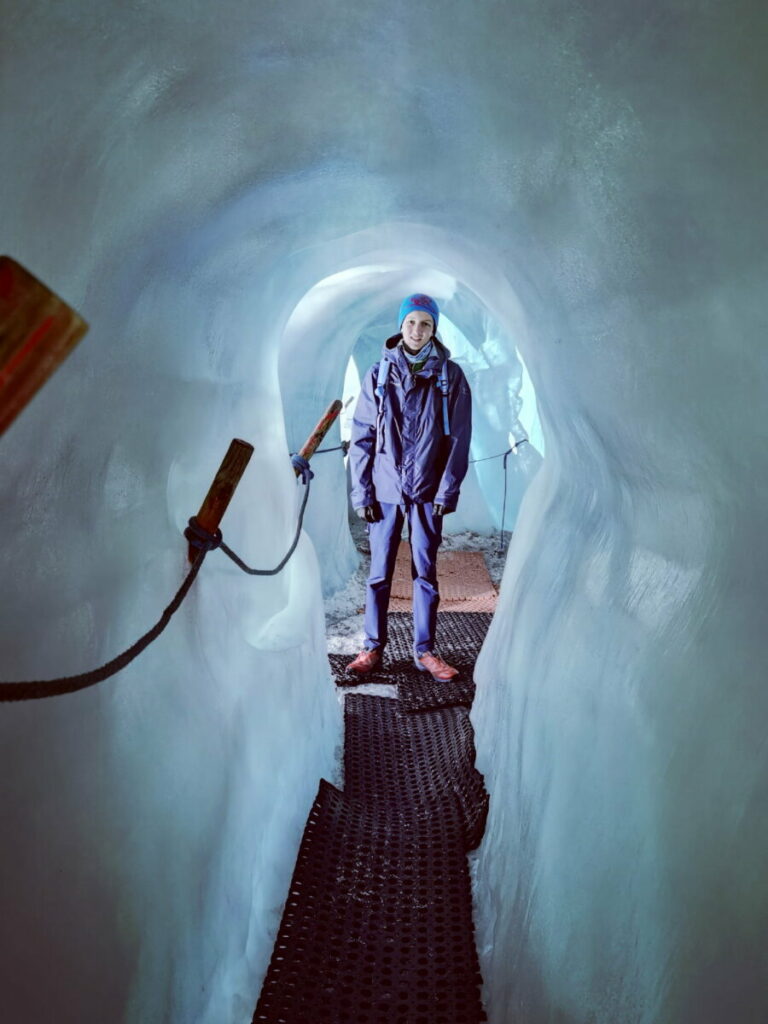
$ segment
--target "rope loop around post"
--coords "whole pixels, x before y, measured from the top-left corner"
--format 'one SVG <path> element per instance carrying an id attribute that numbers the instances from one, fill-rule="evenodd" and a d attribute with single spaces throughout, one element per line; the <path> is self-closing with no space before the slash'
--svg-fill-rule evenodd
<path id="1" fill-rule="evenodd" d="M 193 516 L 188 520 L 188 525 L 184 531 L 184 537 L 188 540 L 189 544 L 198 550 L 208 552 L 216 549 L 220 547 L 223 540 L 222 530 L 218 529 L 212 534 L 199 524 L 197 517 Z"/>
<path id="2" fill-rule="evenodd" d="M 298 453 L 291 453 L 291 462 L 298 475 L 301 477 L 303 483 L 307 485 L 310 479 L 314 478 L 314 474 L 310 468 L 309 461 Z"/>

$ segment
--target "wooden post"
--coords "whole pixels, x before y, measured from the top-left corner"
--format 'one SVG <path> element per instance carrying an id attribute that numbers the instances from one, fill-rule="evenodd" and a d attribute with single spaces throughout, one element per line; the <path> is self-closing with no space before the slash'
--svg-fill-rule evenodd
<path id="1" fill-rule="evenodd" d="M 49 289 L 10 257 L 2 256 L 0 260 L 0 436 L 63 361 L 89 329 L 87 323 Z"/>
<path id="2" fill-rule="evenodd" d="M 233 439 L 196 517 L 199 525 L 210 533 L 215 533 L 254 451 L 253 445 L 238 439 Z M 188 550 L 189 561 L 193 563 L 200 551 L 190 544 Z"/>
<path id="3" fill-rule="evenodd" d="M 337 399 L 332 402 L 301 449 L 298 454 L 304 458 L 309 460 L 322 441 L 343 407 L 341 401 Z M 295 470 L 297 476 L 300 475 L 300 470 Z"/>

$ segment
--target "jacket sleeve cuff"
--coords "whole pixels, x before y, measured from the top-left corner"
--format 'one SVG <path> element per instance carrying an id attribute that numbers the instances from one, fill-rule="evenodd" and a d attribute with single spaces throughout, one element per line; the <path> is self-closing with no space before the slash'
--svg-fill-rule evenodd
<path id="1" fill-rule="evenodd" d="M 365 508 L 374 504 L 376 500 L 374 496 L 367 494 L 363 496 L 357 495 L 351 498 L 351 502 L 353 509 Z"/>

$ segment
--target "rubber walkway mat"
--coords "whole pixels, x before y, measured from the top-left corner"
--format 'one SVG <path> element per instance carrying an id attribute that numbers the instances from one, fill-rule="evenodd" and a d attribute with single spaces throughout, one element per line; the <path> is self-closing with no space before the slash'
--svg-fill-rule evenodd
<path id="1" fill-rule="evenodd" d="M 388 618 L 388 641 L 381 667 L 361 678 L 346 671 L 346 665 L 352 660 L 353 655 L 328 654 L 329 662 L 337 686 L 359 686 L 362 682 L 396 684 L 401 686 L 400 696 L 409 708 L 442 706 L 447 698 L 448 704 L 463 704 L 468 707 L 467 696 L 474 693 L 472 678 L 474 666 L 492 619 L 492 614 L 485 612 L 468 613 L 440 611 L 437 618 L 437 646 L 440 653 L 449 663 L 460 670 L 460 674 L 452 684 L 438 684 L 427 674 L 416 669 L 412 659 L 413 633 L 412 616 L 411 612 L 390 612 Z M 445 688 L 442 701 L 436 705 L 426 702 L 428 692 L 438 696 L 438 688 Z"/>
<path id="2" fill-rule="evenodd" d="M 467 852 L 479 846 L 485 827 L 490 799 L 475 764 L 474 735 L 468 712 L 474 690 L 472 669 L 492 618 L 490 614 L 445 613 L 439 614 L 438 635 L 442 654 L 463 672 L 452 684 L 438 684 L 412 664 L 412 614 L 390 613 L 390 635 L 384 671 L 366 676 L 365 681 L 398 682 L 400 700 L 361 694 L 345 695 L 344 793 L 323 780 L 306 825 L 275 945 L 253 1019 L 260 1024 L 477 1024 L 485 1020 L 480 991 L 482 982 L 475 945 Z M 342 673 L 351 656 L 328 655 Z"/>
<path id="3" fill-rule="evenodd" d="M 307 823 L 270 965 L 252 1022 L 267 1024 L 474 1024 L 486 1020 L 480 997 L 481 978 L 474 942 L 469 872 L 460 833 L 446 825 L 436 830 L 428 818 L 415 817 L 406 829 L 390 807 L 372 809 L 322 781 Z"/>
<path id="4" fill-rule="evenodd" d="M 480 551 L 442 550 L 438 553 L 437 562 L 438 584 L 442 602 L 453 611 L 476 612 L 494 612 L 498 595 L 487 569 L 483 555 Z M 399 545 L 393 578 L 390 602 L 390 611 L 409 611 L 412 607 L 412 585 L 410 545 L 404 541 Z"/>
<path id="5" fill-rule="evenodd" d="M 475 767 L 474 735 L 467 710 L 460 708 L 450 708 L 413 715 L 400 711 L 397 700 L 351 693 L 345 699 L 344 791 L 346 795 L 400 811 L 409 821 L 415 817 L 430 819 L 435 835 L 443 828 L 455 829 L 458 816 L 466 851 L 474 849 L 481 842 L 488 810 L 488 798 L 482 777 Z"/>
<path id="6" fill-rule="evenodd" d="M 420 674 L 420 678 L 401 681 L 398 685 L 399 702 L 404 710 L 411 713 L 454 707 L 462 707 L 470 709 L 474 700 L 476 689 L 474 682 L 470 679 L 458 678 L 447 683 L 435 681 L 426 674 Z"/>

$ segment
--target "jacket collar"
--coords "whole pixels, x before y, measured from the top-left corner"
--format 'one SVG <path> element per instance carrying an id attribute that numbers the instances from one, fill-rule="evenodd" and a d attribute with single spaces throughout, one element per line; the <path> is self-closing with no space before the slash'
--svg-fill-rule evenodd
<path id="1" fill-rule="evenodd" d="M 401 349 L 397 348 L 402 340 L 402 334 L 398 333 L 387 339 L 382 350 L 382 358 L 387 359 L 395 365 L 399 366 L 404 373 L 410 373 L 410 367 Z M 437 373 L 445 360 L 450 358 L 450 352 L 447 348 L 439 339 L 435 338 L 433 344 L 432 352 L 422 369 L 417 371 L 419 375 Z"/>

